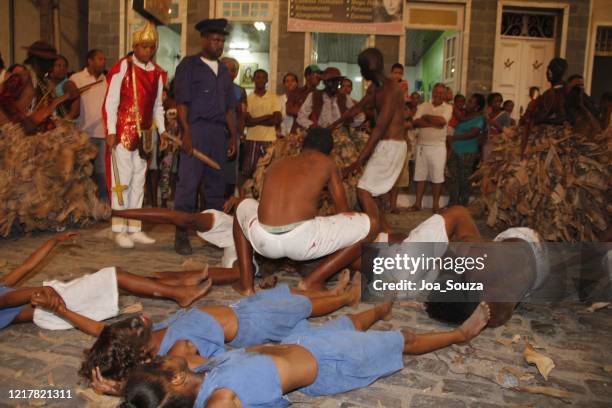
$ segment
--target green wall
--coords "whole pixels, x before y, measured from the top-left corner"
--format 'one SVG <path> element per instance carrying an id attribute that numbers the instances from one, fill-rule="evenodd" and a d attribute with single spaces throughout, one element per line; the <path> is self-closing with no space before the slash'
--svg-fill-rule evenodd
<path id="1" fill-rule="evenodd" d="M 427 51 L 422 58 L 422 75 L 424 96 L 425 100 L 430 100 L 430 83 L 432 86 L 437 82 L 441 82 L 443 78 L 444 40 L 457 32 L 453 30 L 448 30 L 443 32 L 440 36 Z"/>

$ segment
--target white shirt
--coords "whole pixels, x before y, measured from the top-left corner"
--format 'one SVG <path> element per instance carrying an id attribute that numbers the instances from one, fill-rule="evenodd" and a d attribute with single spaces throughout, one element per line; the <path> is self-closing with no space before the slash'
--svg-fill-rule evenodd
<path id="1" fill-rule="evenodd" d="M 120 71 L 112 77 L 109 87 L 104 108 L 106 110 L 107 122 L 106 122 L 108 134 L 116 134 L 117 112 L 120 100 L 120 96 L 121 84 L 126 74 L 128 65 L 126 58 L 121 62 Z M 157 95 L 154 104 L 153 118 L 158 131 L 160 135 L 165 132 L 164 112 L 162 100 L 163 88 L 163 80 L 160 75 L 158 86 Z M 135 65 L 147 71 L 151 71 L 155 69 L 155 65 L 151 62 L 144 64 L 133 57 L 132 60 Z"/>
<path id="2" fill-rule="evenodd" d="M 80 95 L 80 112 L 78 120 L 79 128 L 93 138 L 104 138 L 104 130 L 102 118 L 102 108 L 107 88 L 107 83 L 103 74 L 96 78 L 86 68 L 74 74 L 69 78 L 78 88 L 97 82 L 99 80 L 103 81 L 89 89 Z"/>
<path id="3" fill-rule="evenodd" d="M 284 137 L 290 135 L 295 119 L 292 115 L 287 115 L 286 108 L 286 104 L 288 99 L 287 94 L 284 94 L 279 96 L 280 103 L 281 107 L 282 121 L 280 127 L 281 133 Z"/>
<path id="4" fill-rule="evenodd" d="M 216 76 L 217 74 L 218 76 L 218 70 L 219 64 L 217 60 L 212 60 L 201 57 L 201 59 L 205 64 L 209 66 Z"/>
<path id="5" fill-rule="evenodd" d="M 439 105 L 434 107 L 431 102 L 424 102 L 418 106 L 417 111 L 413 119 L 414 120 L 418 119 L 425 115 L 430 115 L 444 117 L 445 123 L 442 128 L 429 127 L 425 128 L 418 128 L 417 135 L 418 135 L 417 142 L 422 145 L 444 146 L 446 143 L 447 129 L 447 125 L 452 116 L 452 106 L 444 102 Z"/>
<path id="6" fill-rule="evenodd" d="M 337 101 L 337 96 L 330 97 L 325 93 L 323 93 L 323 104 L 318 122 L 318 127 L 326 127 L 332 124 L 342 117 Z M 311 92 L 301 107 L 297 117 L 297 121 L 299 125 L 305 128 L 309 128 L 314 124 L 309 118 L 312 112 L 313 104 L 313 92 Z M 365 120 L 365 116 L 363 112 L 354 117 L 351 127 L 359 127 Z M 351 98 L 347 96 L 346 101 L 346 106 L 348 110 L 353 106 L 353 102 Z"/>

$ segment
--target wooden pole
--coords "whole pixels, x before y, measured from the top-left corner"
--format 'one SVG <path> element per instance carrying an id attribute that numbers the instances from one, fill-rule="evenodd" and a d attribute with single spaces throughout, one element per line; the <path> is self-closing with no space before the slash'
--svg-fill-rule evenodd
<path id="1" fill-rule="evenodd" d="M 38 0 L 37 2 L 39 10 L 40 20 L 40 39 L 56 46 L 55 42 L 54 17 L 53 11 L 54 7 L 54 0 Z"/>

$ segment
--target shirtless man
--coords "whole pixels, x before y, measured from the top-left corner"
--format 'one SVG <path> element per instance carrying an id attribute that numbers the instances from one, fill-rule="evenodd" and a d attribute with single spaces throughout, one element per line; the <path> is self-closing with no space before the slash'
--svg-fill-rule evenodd
<path id="1" fill-rule="evenodd" d="M 234 222 L 234 236 L 241 276 L 238 284 L 234 285 L 235 290 L 244 295 L 253 294 L 253 250 L 268 258 L 277 259 L 285 257 L 298 261 L 312 260 L 332 254 L 309 276 L 298 285 L 302 289 L 321 289 L 326 279 L 336 273 L 359 257 L 361 244 L 372 240 L 378 232 L 377 219 L 361 213 L 349 212 L 347 201 L 340 174 L 333 160 L 329 155 L 333 147 L 333 140 L 330 129 L 315 128 L 309 130 L 304 140 L 301 153 L 296 156 L 287 157 L 273 163 L 266 172 L 259 204 L 255 199 L 245 199 L 238 205 Z M 321 194 L 326 187 L 330 193 L 335 205 L 336 215 L 325 217 L 317 216 Z"/>
<path id="2" fill-rule="evenodd" d="M 390 313 L 390 305 L 384 304 L 359 314 L 330 321 L 320 327 L 298 327 L 279 345 L 262 345 L 228 352 L 191 371 L 182 358 L 165 358 L 144 366 L 128 380 L 125 392 L 126 401 L 138 407 L 170 406 L 219 407 L 251 407 L 258 406 L 283 407 L 291 404 L 286 395 L 295 390 L 311 396 L 333 395 L 365 387 L 380 379 L 403 369 L 403 354 L 416 355 L 428 353 L 451 345 L 471 341 L 486 326 L 489 315 L 488 307 L 482 303 L 461 327 L 449 332 L 417 334 L 408 330 L 396 331 L 366 331 L 374 322 Z"/>
<path id="3" fill-rule="evenodd" d="M 233 218 L 224 212 L 212 209 L 205 210 L 199 213 L 193 213 L 157 208 L 143 208 L 141 209 L 112 210 L 112 215 L 158 224 L 165 224 L 174 225 L 186 231 L 190 229 L 195 230 L 197 235 L 205 241 L 223 249 L 222 267 L 208 269 L 214 285 L 231 283 L 237 279 L 239 270 L 235 267 L 236 251 L 232 234 Z M 230 198 L 224 205 L 224 210 L 230 210 L 233 205 L 234 198 Z"/>
<path id="4" fill-rule="evenodd" d="M 447 280 L 458 282 L 482 282 L 484 292 L 454 291 L 444 294 L 435 291 L 431 292 L 426 303 L 426 310 L 430 317 L 436 320 L 458 324 L 468 317 L 480 301 L 486 301 L 491 311 L 490 327 L 497 327 L 506 323 L 512 316 L 514 310 L 519 303 L 543 286 L 551 271 L 550 259 L 547 249 L 538 233 L 532 229 L 524 227 L 507 229 L 496 236 L 493 241 L 501 243 L 494 246 L 489 242 L 474 240 L 466 250 L 466 255 L 473 258 L 486 256 L 485 268 L 481 270 L 475 269 L 459 274 L 451 270 L 442 272 L 436 280 L 444 287 Z"/>
<path id="5" fill-rule="evenodd" d="M 368 106 L 374 107 L 377 112 L 376 126 L 362 151 L 355 162 L 342 171 L 346 174 L 361 170 L 366 165 L 357 187 L 357 195 L 361 206 L 370 218 L 379 220 L 382 229 L 389 233 L 390 228 L 387 224 L 384 215 L 384 210 L 380 201 L 378 206 L 374 198 L 386 194 L 391 190 L 402 171 L 407 151 L 403 110 L 404 102 L 404 92 L 399 84 L 395 79 L 386 77 L 384 73 L 384 65 L 382 53 L 377 48 L 369 48 L 359 53 L 358 62 L 363 77 L 372 82 L 364 98 L 330 127 L 336 127 L 349 117 L 353 116 L 358 112 Z"/>

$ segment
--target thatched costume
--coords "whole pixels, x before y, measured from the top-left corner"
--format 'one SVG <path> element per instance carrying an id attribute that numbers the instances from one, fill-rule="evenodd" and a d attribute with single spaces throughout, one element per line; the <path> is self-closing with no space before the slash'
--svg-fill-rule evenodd
<path id="1" fill-rule="evenodd" d="M 512 226 L 527 226 L 538 231 L 545 240 L 570 242 L 595 241 L 608 229 L 612 205 L 610 201 L 612 179 L 610 175 L 611 168 L 612 128 L 596 135 L 577 133 L 570 125 L 541 125 L 532 128 L 525 154 L 525 161 L 520 161 L 520 136 L 525 130 L 521 127 L 506 128 L 494 144 L 491 156 L 471 178 L 479 184 L 482 195 L 477 201 L 482 204 L 488 213 L 487 224 L 492 227 L 504 228 Z"/>
<path id="2" fill-rule="evenodd" d="M 83 133 L 74 125 L 60 120 L 54 129 L 27 136 L 21 124 L 7 123 L 0 127 L 0 236 L 7 236 L 13 231 L 49 230 L 67 226 L 84 226 L 98 219 L 106 218 L 110 215 L 108 205 L 99 201 L 96 194 L 97 188 L 91 177 L 93 170 L 92 160 L 96 154 L 96 148 L 90 143 L 88 135 Z"/>

